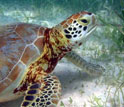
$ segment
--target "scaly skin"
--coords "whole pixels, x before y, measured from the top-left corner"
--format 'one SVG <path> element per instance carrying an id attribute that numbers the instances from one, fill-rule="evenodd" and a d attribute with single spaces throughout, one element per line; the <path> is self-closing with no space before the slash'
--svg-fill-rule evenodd
<path id="1" fill-rule="evenodd" d="M 41 82 L 42 79 L 46 77 L 46 76 L 52 72 L 56 65 L 59 60 L 69 51 L 71 51 L 71 48 L 64 48 L 64 46 L 68 44 L 68 39 L 66 39 L 66 37 L 62 35 L 55 29 L 50 29 L 45 31 L 45 39 L 44 50 L 41 56 L 34 62 L 29 66 L 27 70 L 28 72 L 26 76 L 25 77 L 24 81 L 21 83 L 28 83 L 26 84 L 31 83 Z M 56 44 L 57 43 L 59 44 Z M 36 71 L 38 72 L 35 72 Z"/>
<path id="2" fill-rule="evenodd" d="M 42 84 L 40 88 L 44 90 L 45 92 L 45 88 L 44 88 L 47 83 L 45 83 L 44 78 L 47 78 L 51 72 L 52 72 L 55 67 L 57 63 L 66 53 L 66 52 L 71 51 L 71 48 L 65 48 L 65 45 L 69 45 L 67 44 L 69 43 L 65 36 L 60 34 L 56 29 L 47 29 L 45 32 L 45 39 L 44 46 L 44 50 L 41 56 L 27 68 L 28 72 L 24 79 L 20 85 L 21 86 L 19 90 L 16 90 L 16 93 L 22 91 L 26 91 L 28 86 L 30 87 L 30 83 L 33 84 L 37 83 L 41 83 Z M 54 107 L 55 107 L 59 100 L 61 91 L 60 88 L 61 90 L 60 84 L 59 86 L 55 92 L 59 93 L 55 97 L 56 101 L 50 100 L 50 104 Z M 27 105 L 27 97 L 24 97 L 24 102 L 22 103 L 22 107 L 28 106 Z M 33 103 L 30 103 L 29 107 L 32 107 Z M 37 96 L 37 93 L 35 94 L 33 94 L 33 96 Z M 41 93 L 41 96 L 43 91 L 42 90 L 39 94 Z M 54 96 L 54 94 L 49 96 L 50 97 Z M 59 85 L 59 80 L 57 80 L 57 81 Z M 37 100 L 38 98 L 34 99 L 32 100 Z M 41 104 L 43 103 L 39 103 L 38 106 Z M 51 87 L 49 88 L 52 88 L 52 84 Z M 44 101 L 47 102 L 47 101 L 48 100 Z M 46 106 L 45 103 L 44 106 Z M 27 86 L 26 88 L 24 87 Z M 59 44 L 56 44 L 57 43 Z"/>
<path id="3" fill-rule="evenodd" d="M 77 66 L 90 75 L 97 76 L 103 75 L 102 74 L 105 70 L 103 67 L 97 64 L 95 64 L 88 62 L 81 57 L 73 51 L 72 51 L 68 53 L 67 53 L 65 57 L 67 60 L 71 62 Z"/>

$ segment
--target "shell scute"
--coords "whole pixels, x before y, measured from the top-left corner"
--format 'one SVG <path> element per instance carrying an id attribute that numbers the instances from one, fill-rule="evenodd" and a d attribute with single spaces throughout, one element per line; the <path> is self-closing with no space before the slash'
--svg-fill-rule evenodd
<path id="1" fill-rule="evenodd" d="M 37 56 L 38 58 L 39 54 L 37 53 L 37 49 L 38 48 L 34 47 L 34 45 L 31 45 L 27 47 L 26 48 L 22 57 L 21 60 L 24 64 L 28 65 L 35 59 L 36 59 Z"/>
<path id="2" fill-rule="evenodd" d="M 39 26 L 32 25 L 34 26 L 31 25 L 33 24 L 28 24 L 22 23 L 23 24 L 19 24 L 16 28 L 15 30 L 18 35 L 23 39 L 25 43 L 29 44 L 33 42 L 37 37 Z"/>
<path id="3" fill-rule="evenodd" d="M 5 82 L 0 82 L 0 92 L 2 92 L 7 86 L 3 83 Z"/>
<path id="4" fill-rule="evenodd" d="M 18 61 L 19 60 L 25 46 L 26 45 L 23 40 L 14 33 L 9 33 L 11 34 L 0 36 L 0 42 L 3 41 L 5 42 L 1 44 L 0 45 L 1 49 L 0 47 L 0 71 L 2 75 L 2 77 L 0 77 L 0 81 L 1 80 L 7 76 L 9 72 L 12 68 Z M 2 35 L 2 33 L 0 33 L 0 35 Z"/>
<path id="5" fill-rule="evenodd" d="M 46 28 L 45 27 L 41 27 L 38 29 L 37 36 L 43 36 L 44 32 Z"/>
<path id="6" fill-rule="evenodd" d="M 18 24 L 7 25 L 0 27 L 0 83 L 3 88 L 5 86 L 2 86 L 2 85 L 6 78 L 8 78 L 13 81 L 14 80 L 18 78 L 19 71 L 20 72 L 24 72 L 24 67 L 31 63 L 31 61 L 37 58 L 40 54 L 43 47 L 42 43 L 43 41 L 43 35 L 45 28 L 42 27 L 38 25 L 22 23 L 16 23 Z M 19 63 L 21 62 L 22 64 Z"/>
<path id="7" fill-rule="evenodd" d="M 43 47 L 44 42 L 43 44 L 44 39 L 41 37 L 42 38 L 38 38 L 35 42 L 34 45 L 36 45 L 40 52 L 40 53 L 44 50 L 40 47 Z"/>
<path id="8" fill-rule="evenodd" d="M 20 62 L 11 70 L 13 71 L 9 74 L 8 79 L 9 79 L 13 82 L 18 76 L 21 71 L 25 69 L 24 65 Z"/>

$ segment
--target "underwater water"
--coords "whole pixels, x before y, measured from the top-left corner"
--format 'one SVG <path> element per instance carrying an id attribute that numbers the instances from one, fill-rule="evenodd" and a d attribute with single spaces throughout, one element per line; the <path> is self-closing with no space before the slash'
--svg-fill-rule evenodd
<path id="1" fill-rule="evenodd" d="M 54 73 L 60 80 L 62 84 L 62 96 L 60 101 L 57 107 L 124 107 L 124 9 L 124 0 L 12 0 L 14 1 L 8 0 L 0 0 L 0 26 L 7 24 L 19 22 L 31 23 L 36 24 L 47 27 L 52 27 L 58 24 L 65 19 L 71 15 L 78 12 L 85 10 L 96 14 L 98 22 L 98 26 L 96 30 L 82 46 L 74 50 L 77 53 L 87 61 L 91 63 L 98 64 L 104 67 L 106 71 L 102 75 L 98 77 L 86 74 L 83 70 L 79 68 L 75 65 L 65 59 L 61 60 L 55 69 Z M 3 103 L 0 104 L 0 107 L 19 107 L 23 98 L 20 98 L 16 100 Z"/>

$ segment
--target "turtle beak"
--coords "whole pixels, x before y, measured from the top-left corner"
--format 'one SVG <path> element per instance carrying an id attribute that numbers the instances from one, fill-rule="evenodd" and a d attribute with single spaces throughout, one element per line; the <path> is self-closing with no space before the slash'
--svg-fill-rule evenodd
<path id="1" fill-rule="evenodd" d="M 96 18 L 94 14 L 92 16 L 92 20 L 91 18 L 92 21 L 90 25 L 92 26 L 88 29 L 86 36 L 90 35 L 96 28 L 97 26 Z"/>
<path id="2" fill-rule="evenodd" d="M 92 17 L 92 24 L 95 25 L 96 23 L 96 19 L 94 14 Z"/>

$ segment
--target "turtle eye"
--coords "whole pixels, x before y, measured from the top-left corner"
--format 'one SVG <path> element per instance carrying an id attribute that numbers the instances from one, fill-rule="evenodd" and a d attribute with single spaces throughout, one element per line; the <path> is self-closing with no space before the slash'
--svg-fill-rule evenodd
<path id="1" fill-rule="evenodd" d="M 87 23 L 89 22 L 85 19 L 81 19 L 81 22 L 86 23 Z"/>
<path id="2" fill-rule="evenodd" d="M 89 20 L 85 18 L 81 18 L 79 21 L 79 23 L 83 25 L 84 26 L 88 25 L 89 24 Z"/>

